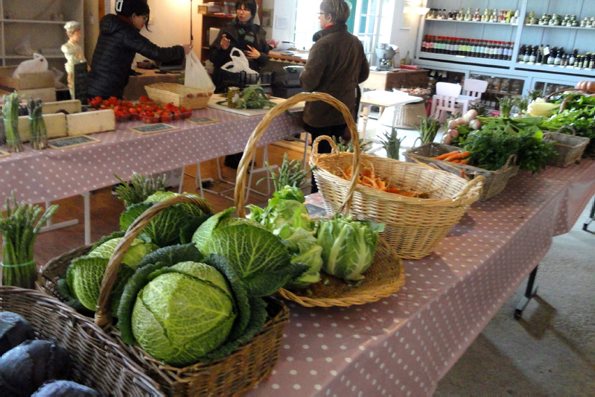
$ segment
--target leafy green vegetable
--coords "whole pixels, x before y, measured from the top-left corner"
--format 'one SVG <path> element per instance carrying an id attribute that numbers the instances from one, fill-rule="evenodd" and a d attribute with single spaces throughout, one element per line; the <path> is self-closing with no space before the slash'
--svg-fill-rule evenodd
<path id="1" fill-rule="evenodd" d="M 193 235 L 192 240 L 198 250 L 202 253 L 206 253 L 206 245 L 212 234 L 215 229 L 221 224 L 229 222 L 232 218 L 232 214 L 234 213 L 235 209 L 234 207 L 230 207 L 213 215 L 200 225 Z"/>
<path id="2" fill-rule="evenodd" d="M 126 251 L 122 259 L 122 264 L 127 265 L 132 268 L 136 268 L 136 267 L 146 255 L 147 255 L 159 248 L 155 244 L 147 243 L 139 239 L 134 239 L 130 246 Z M 109 260 L 113 255 L 117 246 L 123 240 L 123 236 L 119 238 L 114 238 L 106 241 L 102 244 L 91 250 L 86 256 L 90 258 L 100 258 Z"/>
<path id="3" fill-rule="evenodd" d="M 229 261 L 242 281 L 246 285 L 249 296 L 265 296 L 270 295 L 286 284 L 291 279 L 298 276 L 306 270 L 306 266 L 291 264 L 289 253 L 281 239 L 259 225 L 251 221 L 244 220 L 240 222 L 232 222 L 215 228 L 201 251 L 204 255 L 215 254 L 223 256 Z M 201 234 L 200 227 L 196 234 Z"/>
<path id="4" fill-rule="evenodd" d="M 265 228 L 281 238 L 289 250 L 292 264 L 305 264 L 309 268 L 297 278 L 290 283 L 289 288 L 301 288 L 313 283 L 320 281 L 320 271 L 322 267 L 322 250 L 315 237 L 315 222 L 311 220 L 304 202 L 303 194 L 299 188 L 286 186 L 284 188 L 274 193 L 267 206 L 263 209 L 254 205 L 249 205 L 250 213 L 248 217 L 262 224 Z"/>
<path id="5" fill-rule="evenodd" d="M 570 93 L 568 94 L 563 94 L 557 98 L 557 103 L 561 103 L 565 106 L 561 106 L 562 110 L 558 109 L 555 113 L 540 125 L 544 130 L 556 131 L 563 129 L 577 135 L 595 139 L 595 97 L 578 93 Z"/>
<path id="6" fill-rule="evenodd" d="M 348 281 L 358 281 L 364 278 L 363 274 L 373 262 L 379 233 L 385 226 L 366 221 L 356 221 L 346 216 L 338 215 L 334 218 L 321 220 L 318 230 L 318 242 L 322 247 L 322 256 L 324 261 L 323 270 L 329 274 Z"/>
<path id="7" fill-rule="evenodd" d="M 252 109 L 258 109 L 271 108 L 276 105 L 274 102 L 270 101 L 263 88 L 259 85 L 249 85 L 241 91 L 239 100 L 235 104 L 235 108 Z"/>
<path id="8" fill-rule="evenodd" d="M 144 350 L 155 358 L 175 366 L 184 366 L 195 362 L 224 343 L 227 339 L 236 317 L 235 302 L 232 292 L 224 276 L 213 267 L 203 263 L 182 262 L 173 266 L 159 270 L 148 276 L 150 280 L 138 294 L 132 313 L 132 331 L 135 339 Z"/>
<path id="9" fill-rule="evenodd" d="M 190 204 L 183 203 L 174 205 L 163 210 L 153 218 L 143 230 L 142 235 L 155 244 L 162 247 L 179 243 L 186 243 L 191 241 L 192 235 L 198 226 L 211 215 L 212 212 L 205 200 L 199 196 L 194 195 L 192 196 L 202 203 L 201 207 Z M 129 206 L 122 214 L 120 218 L 120 228 L 125 231 L 142 213 L 156 203 L 161 202 L 180 194 L 169 192 L 157 192 L 150 196 L 143 202 Z"/>

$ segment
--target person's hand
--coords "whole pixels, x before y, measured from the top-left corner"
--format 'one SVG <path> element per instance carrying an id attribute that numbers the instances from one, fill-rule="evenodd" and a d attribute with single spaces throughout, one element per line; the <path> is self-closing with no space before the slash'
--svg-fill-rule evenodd
<path id="1" fill-rule="evenodd" d="M 223 50 L 227 50 L 230 47 L 231 41 L 226 35 L 227 34 L 223 34 L 220 41 L 220 45 Z"/>
<path id="2" fill-rule="evenodd" d="M 247 46 L 248 50 L 244 51 L 245 55 L 250 59 L 258 59 L 261 55 L 261 53 L 256 49 L 248 45 Z"/>
<path id="3" fill-rule="evenodd" d="M 185 44 L 187 45 L 182 45 L 182 46 L 184 49 L 184 51 L 186 55 L 189 54 L 192 49 L 192 44 Z"/>

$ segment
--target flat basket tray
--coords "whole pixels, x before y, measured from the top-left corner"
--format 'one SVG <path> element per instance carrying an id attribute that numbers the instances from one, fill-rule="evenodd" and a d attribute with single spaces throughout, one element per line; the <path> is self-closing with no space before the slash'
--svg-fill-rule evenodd
<path id="1" fill-rule="evenodd" d="M 484 181 L 483 186 L 479 200 L 484 201 L 496 196 L 504 190 L 509 180 L 518 173 L 519 167 L 511 164 L 513 158 L 503 167 L 498 170 L 492 171 L 470 165 L 458 164 L 436 159 L 434 157 L 449 152 L 462 149 L 458 147 L 436 143 L 432 143 L 409 149 L 405 153 L 405 157 L 410 161 L 416 161 L 429 164 L 443 170 L 471 179 L 479 175 L 484 176 Z"/>
<path id="2" fill-rule="evenodd" d="M 590 141 L 590 138 L 573 135 L 557 132 L 547 132 L 545 136 L 549 140 L 554 142 L 554 148 L 558 154 L 556 156 L 547 163 L 557 167 L 566 167 L 576 163 L 579 163 Z"/>
<path id="3" fill-rule="evenodd" d="M 198 88 L 187 87 L 183 85 L 174 83 L 156 83 L 145 86 L 148 96 L 153 100 L 160 103 L 171 103 L 177 106 L 183 106 L 189 109 L 199 109 L 206 108 L 213 92 L 211 91 Z"/>
<path id="4" fill-rule="evenodd" d="M 304 290 L 291 291 L 286 289 L 282 289 L 278 292 L 282 297 L 306 307 L 346 307 L 354 305 L 360 305 L 375 302 L 396 293 L 405 283 L 405 275 L 401 259 L 397 257 L 395 253 L 382 238 L 378 245 L 373 264 L 364 274 L 364 279 L 356 284 L 350 284 L 335 277 L 323 274 L 321 282 L 315 284 Z"/>

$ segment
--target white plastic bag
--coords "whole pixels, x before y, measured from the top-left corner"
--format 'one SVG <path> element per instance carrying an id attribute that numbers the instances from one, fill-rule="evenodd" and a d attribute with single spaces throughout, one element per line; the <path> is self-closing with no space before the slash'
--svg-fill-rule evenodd
<path id="1" fill-rule="evenodd" d="M 230 53 L 231 60 L 220 67 L 227 72 L 236 73 L 244 72 L 247 74 L 254 74 L 258 75 L 258 73 L 250 68 L 248 59 L 242 51 L 234 47 Z"/>
<path id="2" fill-rule="evenodd" d="M 33 53 L 33 59 L 24 61 L 20 63 L 13 73 L 13 78 L 19 78 L 20 74 L 25 73 L 40 73 L 48 70 L 48 63 L 45 57 L 38 53 Z"/>
<path id="3" fill-rule="evenodd" d="M 185 75 L 184 80 L 184 85 L 190 87 L 203 89 L 211 91 L 215 91 L 215 86 L 207 72 L 195 54 L 191 51 L 186 57 Z"/>

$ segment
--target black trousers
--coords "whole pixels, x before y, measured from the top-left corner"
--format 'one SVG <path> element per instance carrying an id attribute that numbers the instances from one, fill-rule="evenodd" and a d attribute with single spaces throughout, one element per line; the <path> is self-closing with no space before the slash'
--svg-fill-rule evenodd
<path id="1" fill-rule="evenodd" d="M 313 142 L 318 136 L 326 135 L 334 137 L 338 140 L 339 138 L 343 137 L 347 128 L 346 124 L 337 125 L 325 127 L 314 127 L 304 123 L 304 129 L 311 134 Z M 325 141 L 321 141 L 318 147 L 318 153 L 331 153 L 331 145 Z M 312 184 L 311 192 L 313 193 L 318 192 L 318 189 L 313 175 L 312 174 L 311 186 Z"/>

